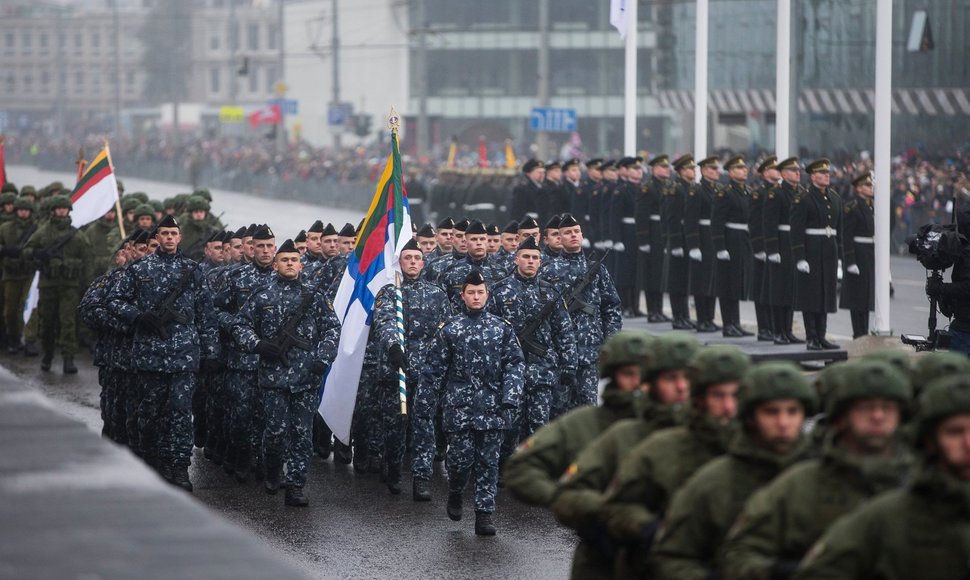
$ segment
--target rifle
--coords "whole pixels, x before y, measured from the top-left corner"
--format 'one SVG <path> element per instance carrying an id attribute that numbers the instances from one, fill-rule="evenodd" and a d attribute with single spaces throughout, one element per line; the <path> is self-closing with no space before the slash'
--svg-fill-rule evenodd
<path id="1" fill-rule="evenodd" d="M 295 347 L 308 352 L 311 347 L 310 343 L 298 335 L 296 330 L 312 303 L 314 295 L 320 290 L 323 280 L 310 289 L 304 291 L 301 302 L 284 321 L 274 336 L 267 341 L 278 346 L 280 354 L 279 359 L 284 366 L 290 366 L 287 354 L 290 349 Z"/>
<path id="2" fill-rule="evenodd" d="M 596 310 L 581 298 L 585 289 L 599 273 L 600 267 L 611 250 L 607 249 L 600 258 L 591 262 L 588 267 L 586 272 L 581 280 L 574 286 L 566 299 L 567 312 L 571 315 L 580 310 L 590 315 L 595 314 Z"/>
<path id="3" fill-rule="evenodd" d="M 199 265 L 193 263 L 193 265 L 184 268 L 181 276 L 177 284 L 161 303 L 152 311 L 157 314 L 160 321 L 158 332 L 159 337 L 164 340 L 168 339 L 170 335 L 164 327 L 170 322 L 175 321 L 181 324 L 185 324 L 188 322 L 182 314 L 174 309 L 174 303 L 183 293 L 188 284 L 192 279 L 194 273 Z"/>
<path id="4" fill-rule="evenodd" d="M 65 245 L 77 234 L 78 230 L 72 227 L 70 231 L 56 239 L 52 245 L 48 248 L 35 251 L 34 256 L 34 260 L 44 265 L 51 259 L 58 256 Z M 36 256 L 39 251 L 42 256 Z"/>

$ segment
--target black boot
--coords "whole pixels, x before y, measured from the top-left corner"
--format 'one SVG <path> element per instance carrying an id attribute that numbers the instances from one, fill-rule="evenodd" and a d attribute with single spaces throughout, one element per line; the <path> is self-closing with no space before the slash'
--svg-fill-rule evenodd
<path id="1" fill-rule="evenodd" d="M 281 484 L 282 465 L 279 458 L 275 458 L 267 457 L 265 461 L 266 469 L 264 484 L 265 492 L 271 495 L 275 495 L 280 488 Z"/>
<path id="2" fill-rule="evenodd" d="M 188 492 L 193 492 L 193 487 L 190 480 L 187 467 L 179 466 L 174 466 L 171 470 L 171 478 L 170 480 L 172 484 L 183 489 Z"/>
<path id="3" fill-rule="evenodd" d="M 26 341 L 24 345 L 24 352 L 25 356 L 30 357 L 38 356 L 39 352 L 36 345 L 35 341 Z"/>
<path id="4" fill-rule="evenodd" d="M 41 366 L 41 370 L 46 372 L 51 370 L 53 357 L 53 353 L 46 353 L 46 351 L 42 359 Z"/>
<path id="5" fill-rule="evenodd" d="M 386 483 L 389 491 L 392 495 L 397 495 L 401 494 L 401 464 L 389 464 L 387 467 L 387 479 Z"/>
<path id="6" fill-rule="evenodd" d="M 74 363 L 73 356 L 68 355 L 64 355 L 63 360 L 63 374 L 78 374 L 78 369 Z"/>
<path id="7" fill-rule="evenodd" d="M 335 462 L 345 465 L 351 464 L 353 460 L 353 452 L 352 448 L 341 443 L 337 442 L 334 446 L 334 458 Z"/>
<path id="8" fill-rule="evenodd" d="M 496 535 L 496 529 L 492 521 L 492 513 L 476 512 L 475 531 L 475 535 L 492 536 Z"/>
<path id="9" fill-rule="evenodd" d="M 459 521 L 462 519 L 463 499 L 461 492 L 449 492 L 447 504 L 447 516 L 453 521 Z"/>
<path id="10" fill-rule="evenodd" d="M 412 486 L 412 495 L 413 501 L 420 502 L 424 502 L 431 501 L 432 497 L 431 496 L 430 482 L 427 480 L 414 478 Z"/>
<path id="11" fill-rule="evenodd" d="M 284 504 L 288 506 L 297 507 L 306 507 L 309 503 L 308 499 L 303 492 L 303 488 L 300 487 L 291 486 L 286 488 Z"/>

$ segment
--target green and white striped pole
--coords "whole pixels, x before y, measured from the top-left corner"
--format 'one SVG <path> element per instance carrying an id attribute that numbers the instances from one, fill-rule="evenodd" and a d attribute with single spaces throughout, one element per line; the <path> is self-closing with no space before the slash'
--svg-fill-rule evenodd
<path id="1" fill-rule="evenodd" d="M 405 343 L 403 309 L 400 276 L 398 272 L 395 276 L 395 300 L 396 322 L 398 340 L 402 350 L 404 353 Z M 404 369 L 399 366 L 397 370 L 399 382 L 399 396 L 402 415 L 407 415 L 407 404 L 406 375 Z"/>

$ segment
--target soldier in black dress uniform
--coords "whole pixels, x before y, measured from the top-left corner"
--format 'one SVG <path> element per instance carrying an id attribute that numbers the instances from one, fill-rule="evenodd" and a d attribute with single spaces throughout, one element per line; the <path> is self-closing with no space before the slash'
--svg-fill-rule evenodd
<path id="1" fill-rule="evenodd" d="M 562 165 L 557 159 L 545 164 L 545 179 L 542 186 L 542 191 L 539 206 L 539 223 L 544 223 L 554 215 L 569 211 L 569 201 L 562 182 Z"/>
<path id="2" fill-rule="evenodd" d="M 577 208 L 581 203 L 574 207 L 571 213 L 581 225 L 585 238 L 591 244 L 595 246 L 601 239 L 600 232 L 599 211 L 604 188 L 601 167 L 603 160 L 599 158 L 589 160 L 586 164 L 587 174 L 581 185 L 584 193 L 581 198 L 585 203 L 585 213 L 577 213 Z M 597 249 L 602 249 L 602 246 L 597 246 Z"/>
<path id="3" fill-rule="evenodd" d="M 694 299 L 697 316 L 697 332 L 715 332 L 722 329 L 713 322 L 716 308 L 715 273 L 715 254 L 711 232 L 711 220 L 713 201 L 721 187 L 718 183 L 719 171 L 719 159 L 713 155 L 698 162 L 703 177 L 697 187 L 689 191 L 685 206 L 685 217 L 684 222 L 688 252 L 690 275 L 689 290 Z"/>
<path id="4" fill-rule="evenodd" d="M 562 189 L 565 194 L 563 200 L 566 206 L 558 213 L 561 215 L 567 213 L 571 213 L 579 220 L 583 220 L 583 216 L 588 214 L 588 193 L 582 182 L 581 162 L 574 158 L 563 163 L 562 176 L 563 174 Z"/>
<path id="5" fill-rule="evenodd" d="M 811 183 L 809 189 L 794 199 L 791 211 L 791 228 L 792 250 L 797 270 L 795 288 L 795 308 L 802 311 L 806 330 L 807 348 L 811 350 L 838 349 L 839 345 L 826 341 L 827 313 L 837 311 L 837 268 L 842 250 L 842 200 L 836 192 L 829 188 L 830 172 L 830 162 L 826 159 L 819 159 L 806 167 Z"/>
<path id="6" fill-rule="evenodd" d="M 661 206 L 666 190 L 672 186 L 669 182 L 671 168 L 668 154 L 659 154 L 648 162 L 651 168 L 651 178 L 640 185 L 636 203 L 636 226 L 638 250 L 638 262 L 639 288 L 646 296 L 648 322 L 668 322 L 672 320 L 663 314 L 664 264 L 663 228 L 661 214 Z"/>
<path id="7" fill-rule="evenodd" d="M 845 203 L 842 236 L 844 273 L 842 282 L 840 307 L 850 311 L 854 339 L 869 333 L 869 312 L 874 310 L 874 237 L 873 186 L 871 174 L 867 172 L 855 178 L 852 183 L 857 198 Z"/>
<path id="8" fill-rule="evenodd" d="M 531 159 L 523 164 L 522 171 L 525 176 L 525 180 L 513 189 L 512 198 L 508 204 L 511 219 L 521 220 L 527 216 L 535 218 L 539 218 L 539 208 L 542 197 L 542 185 L 545 175 L 544 165 L 539 160 Z"/>
<path id="9" fill-rule="evenodd" d="M 800 165 L 797 157 L 790 157 L 778 163 L 777 168 L 783 180 L 780 186 L 767 191 L 763 204 L 763 222 L 767 260 L 768 302 L 772 309 L 772 320 L 774 327 L 774 342 L 779 345 L 798 344 L 805 342 L 792 335 L 794 295 L 795 265 L 792 258 L 790 212 L 793 200 L 803 189 L 800 183 Z"/>
<path id="10" fill-rule="evenodd" d="M 780 179 L 780 175 L 776 167 L 777 157 L 772 155 L 762 161 L 758 166 L 757 171 L 763 180 L 763 184 L 751 192 L 751 200 L 749 206 L 749 218 L 748 223 L 753 255 L 751 286 L 751 297 L 754 303 L 758 330 L 757 337 L 759 341 L 774 341 L 774 335 L 771 317 L 771 308 L 768 303 L 767 281 L 766 277 L 767 259 L 763 222 L 763 207 L 768 191 L 776 187 Z"/>
<path id="11" fill-rule="evenodd" d="M 696 168 L 692 154 L 685 154 L 674 161 L 673 166 L 678 175 L 673 181 L 673 187 L 668 188 L 663 199 L 662 213 L 664 217 L 665 239 L 668 256 L 668 263 L 666 289 L 669 296 L 673 318 L 672 327 L 677 330 L 693 330 L 696 326 L 690 319 L 688 302 L 689 280 L 689 261 L 687 257 L 687 244 L 685 224 L 685 208 L 687 200 L 698 186 L 695 182 Z"/>
<path id="12" fill-rule="evenodd" d="M 601 250 L 612 249 L 614 233 L 612 220 L 612 206 L 614 194 L 619 183 L 618 178 L 617 162 L 613 160 L 605 160 L 600 167 L 603 179 L 598 203 L 597 214 L 593 217 L 593 221 L 598 224 L 599 233 L 598 244 L 593 247 Z M 615 271 L 613 267 L 616 257 L 611 254 L 607 262 L 611 271 Z"/>
<path id="13" fill-rule="evenodd" d="M 730 184 L 720 190 L 714 198 L 712 214 L 712 237 L 717 260 L 717 293 L 720 304 L 724 337 L 741 337 L 752 335 L 741 328 L 739 306 L 740 300 L 748 300 L 750 281 L 752 255 L 748 229 L 748 218 L 750 194 L 746 184 L 748 169 L 742 156 L 735 156 L 727 161 L 725 167 L 730 178 Z"/>
<path id="14" fill-rule="evenodd" d="M 619 168 L 622 173 L 612 196 L 610 225 L 613 241 L 612 251 L 614 258 L 614 281 L 621 300 L 623 311 L 629 315 L 639 315 L 636 296 L 637 278 L 637 255 L 636 246 L 638 242 L 637 223 L 635 217 L 636 197 L 642 175 L 641 162 L 640 158 L 626 157 L 619 162 Z"/>

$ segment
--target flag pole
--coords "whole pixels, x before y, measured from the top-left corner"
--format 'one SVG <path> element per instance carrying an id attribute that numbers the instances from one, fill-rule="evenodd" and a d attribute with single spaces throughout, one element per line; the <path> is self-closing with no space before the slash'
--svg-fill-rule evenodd
<path id="1" fill-rule="evenodd" d="M 401 276 L 400 272 L 395 272 L 395 306 L 396 326 L 398 342 L 403 352 L 405 348 L 405 339 L 403 317 L 403 305 L 401 287 Z M 400 367 L 396 369 L 398 374 L 398 384 L 401 415 L 407 415 L 407 402 L 406 375 L 403 369 Z M 400 123 L 400 118 L 392 105 L 387 125 L 391 132 L 391 137 L 392 141 L 397 140 Z"/>
<path id="2" fill-rule="evenodd" d="M 118 196 L 116 190 L 115 200 L 116 218 L 122 241 L 127 237 L 124 227 L 122 209 L 120 203 L 120 197 Z M 104 146 L 109 166 L 114 174 L 114 168 L 110 152 L 108 140 L 104 139 Z"/>
<path id="3" fill-rule="evenodd" d="M 84 158 L 84 150 L 83 146 L 79 147 L 78 157 L 76 161 L 77 170 L 76 181 L 80 181 L 84 173 L 87 164 Z"/>

